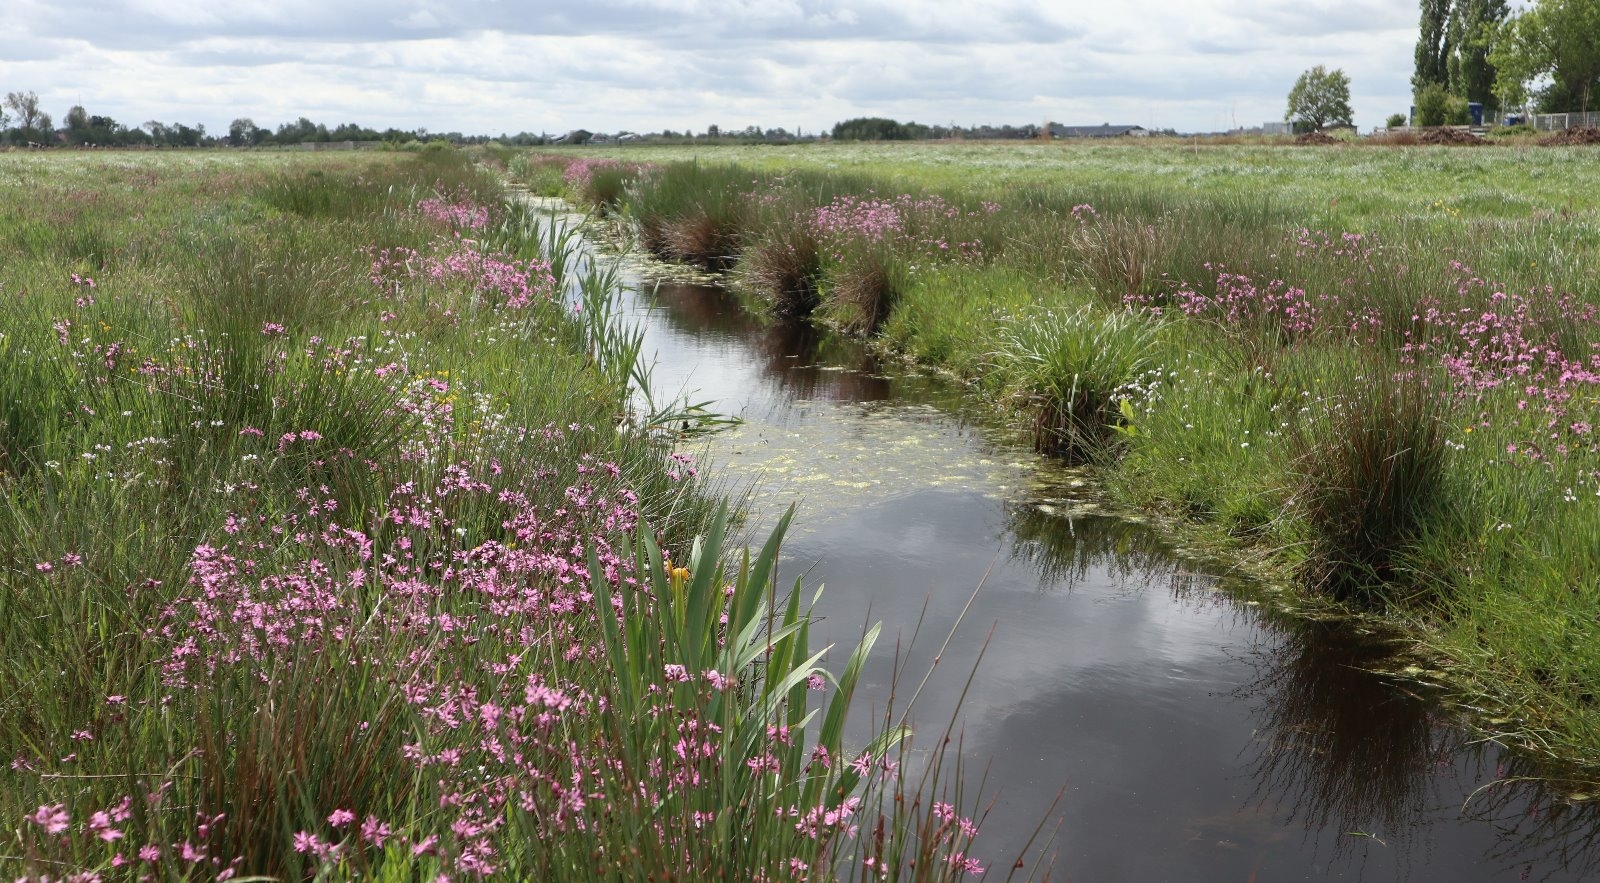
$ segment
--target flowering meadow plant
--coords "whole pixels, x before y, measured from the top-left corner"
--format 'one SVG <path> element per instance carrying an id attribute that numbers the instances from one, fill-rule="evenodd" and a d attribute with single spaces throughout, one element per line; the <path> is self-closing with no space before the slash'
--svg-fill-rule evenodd
<path id="1" fill-rule="evenodd" d="M 692 460 L 626 420 L 630 369 L 574 314 L 557 292 L 559 267 L 537 253 L 537 226 L 519 207 L 481 201 L 484 184 L 464 161 L 376 156 L 352 171 L 285 176 L 279 169 L 207 183 L 220 205 L 272 206 L 241 229 L 186 231 L 229 221 L 180 194 L 192 179 L 159 163 L 130 190 L 108 177 L 94 223 L 119 232 L 96 267 L 73 266 L 73 236 L 35 261 L 6 261 L 0 296 L 0 692 L 0 873 L 13 880 L 614 879 L 712 874 L 777 881 L 863 876 L 951 880 L 980 871 L 967 814 L 919 829 L 887 797 L 907 793 L 897 773 L 904 730 L 852 745 L 842 736 L 852 688 L 875 631 L 835 670 L 809 641 L 800 591 L 778 592 L 773 574 L 784 522 L 752 561 L 724 542 L 729 519 L 700 488 Z M 363 215 L 366 186 L 415 198 Z M 137 205 L 150 238 L 115 225 Z"/>
<path id="2" fill-rule="evenodd" d="M 815 316 L 845 332 L 880 337 L 893 350 L 959 375 L 1006 418 L 1031 427 L 1039 448 L 1097 464 L 1109 494 L 1124 504 L 1157 510 L 1188 544 L 1224 550 L 1302 589 L 1290 607 L 1381 617 L 1432 658 L 1461 706 L 1493 710 L 1480 723 L 1488 737 L 1580 765 L 1591 782 L 1600 768 L 1600 710 L 1589 687 L 1600 674 L 1600 369 L 1593 199 L 1569 183 L 1591 166 L 1579 156 L 1493 149 L 1472 157 L 1391 149 L 1307 155 L 1272 148 L 1152 143 L 1148 145 L 844 144 L 694 152 L 694 162 L 669 162 L 620 202 L 658 256 L 726 270 L 780 316 Z M 682 157 L 663 147 L 634 154 L 654 160 Z"/>

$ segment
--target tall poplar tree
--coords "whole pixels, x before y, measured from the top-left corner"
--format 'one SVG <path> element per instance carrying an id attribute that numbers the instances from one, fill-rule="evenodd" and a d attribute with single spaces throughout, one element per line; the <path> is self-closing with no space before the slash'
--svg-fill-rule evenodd
<path id="1" fill-rule="evenodd" d="M 1415 70 L 1412 80 L 1414 92 L 1419 92 L 1431 84 L 1447 85 L 1449 79 L 1448 64 L 1453 49 L 1449 40 L 1451 0 L 1421 0 L 1420 32 L 1415 53 Z"/>
<path id="2" fill-rule="evenodd" d="M 1508 0 L 1456 0 L 1450 12 L 1447 36 L 1451 52 L 1448 62 L 1447 88 L 1450 93 L 1471 101 L 1493 106 L 1495 102 L 1494 90 L 1496 71 L 1490 59 L 1494 39 L 1500 24 L 1508 15 Z"/>

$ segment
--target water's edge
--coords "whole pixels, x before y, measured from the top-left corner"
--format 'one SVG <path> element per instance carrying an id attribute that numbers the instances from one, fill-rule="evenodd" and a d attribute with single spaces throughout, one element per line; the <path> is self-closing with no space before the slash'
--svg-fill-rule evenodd
<path id="1" fill-rule="evenodd" d="M 741 413 L 746 423 L 700 450 L 709 467 L 747 489 L 754 522 L 770 523 L 776 510 L 803 496 L 798 532 L 785 556 L 789 580 L 800 571 L 829 584 L 818 630 L 846 642 L 869 615 L 899 629 L 919 620 L 940 636 L 978 580 L 986 580 L 980 624 L 940 660 L 926 714 L 942 721 L 980 653 L 985 661 L 961 711 L 971 762 L 986 764 L 1001 792 L 985 838 L 1001 857 L 1062 787 L 1065 827 L 1056 847 L 1070 876 L 1093 879 L 1307 879 L 1576 880 L 1600 866 L 1593 807 L 1567 805 L 1526 759 L 1474 739 L 1428 685 L 1430 673 L 1377 623 L 1333 616 L 1236 559 L 1185 543 L 1184 525 L 1110 509 L 1090 473 L 1044 462 L 945 380 L 815 328 L 766 324 L 749 315 L 729 293 L 628 258 L 632 287 L 622 295 L 623 313 L 644 328 L 660 386 L 680 385 Z M 885 700 L 897 666 L 932 665 L 927 646 L 869 665 L 860 701 L 867 716 Z M 981 642 L 991 620 L 997 639 Z"/>

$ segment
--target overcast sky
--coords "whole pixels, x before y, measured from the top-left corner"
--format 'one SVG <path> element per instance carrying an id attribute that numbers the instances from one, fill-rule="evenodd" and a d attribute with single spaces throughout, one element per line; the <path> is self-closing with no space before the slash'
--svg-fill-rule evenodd
<path id="1" fill-rule="evenodd" d="M 1419 11 L 1403 0 L 669 0 L 0 0 L 0 92 L 33 90 L 58 121 L 74 103 L 132 126 L 151 119 L 204 125 L 219 134 L 238 116 L 268 127 L 305 115 L 318 122 L 472 133 L 596 131 L 770 127 L 816 131 L 853 116 L 884 116 L 927 123 L 1119 123 L 1205 132 L 1283 118 L 1287 93 L 1300 72 L 1319 63 L 1350 75 L 1356 122 L 1364 130 L 1407 108 Z"/>

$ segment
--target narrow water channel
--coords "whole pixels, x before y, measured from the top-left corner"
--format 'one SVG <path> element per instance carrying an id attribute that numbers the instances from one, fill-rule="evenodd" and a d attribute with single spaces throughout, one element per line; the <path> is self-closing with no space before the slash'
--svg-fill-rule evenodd
<path id="1" fill-rule="evenodd" d="M 792 501 L 800 510 L 784 554 L 784 579 L 824 585 L 815 640 L 851 647 L 869 619 L 886 626 L 859 688 L 854 719 L 862 734 L 886 703 L 897 663 L 915 686 L 980 582 L 983 586 L 917 703 L 913 723 L 930 740 L 955 714 L 970 785 L 983 779 L 993 802 L 974 851 L 988 861 L 987 879 L 1002 879 L 1042 817 L 1057 822 L 1051 878 L 1090 881 L 1578 881 L 1600 874 L 1600 818 L 1592 807 L 1572 807 L 1524 780 L 1525 765 L 1447 725 L 1427 700 L 1369 671 L 1383 654 L 1342 627 L 1286 622 L 1230 595 L 1224 578 L 1178 556 L 1144 525 L 1099 511 L 1083 476 L 1035 455 L 1010 432 L 976 418 L 958 388 L 876 360 L 859 345 L 804 326 L 757 322 L 725 289 L 635 279 L 618 306 L 643 329 L 657 392 L 684 392 L 746 422 L 705 442 L 700 465 L 734 492 L 747 491 L 752 519 L 764 531 Z"/>

